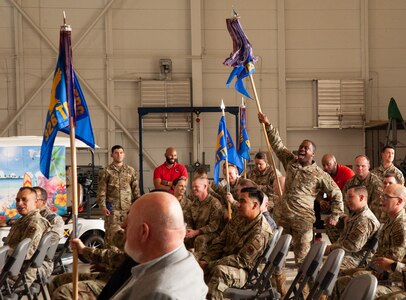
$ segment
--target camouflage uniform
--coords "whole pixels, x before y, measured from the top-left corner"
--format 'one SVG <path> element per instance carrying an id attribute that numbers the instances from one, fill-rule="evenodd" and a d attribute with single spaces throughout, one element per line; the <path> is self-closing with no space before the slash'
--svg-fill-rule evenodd
<path id="1" fill-rule="evenodd" d="M 118 268 L 123 263 L 126 258 L 125 252 L 116 248 L 108 249 L 101 249 L 86 247 L 83 253 L 84 258 L 96 265 L 104 267 L 108 270 L 104 272 L 84 273 L 79 273 L 79 278 L 78 289 L 79 299 L 96 299 L 107 282 L 110 278 L 114 270 Z M 61 275 L 56 276 L 49 285 L 48 290 L 53 300 L 72 299 L 72 273 L 66 273 Z"/>
<path id="2" fill-rule="evenodd" d="M 372 212 L 374 213 L 378 220 L 382 222 L 385 221 L 385 217 L 383 213 L 380 208 L 380 200 L 383 193 L 383 183 L 377 175 L 371 173 L 363 180 L 359 179 L 357 175 L 355 175 L 350 179 L 347 182 L 343 189 L 343 195 L 345 200 L 347 190 L 352 186 L 357 185 L 361 185 L 367 187 L 368 197 L 368 205 Z"/>
<path id="3" fill-rule="evenodd" d="M 186 214 L 185 222 L 188 228 L 191 228 L 196 230 L 200 230 L 201 234 L 191 239 L 186 239 L 186 244 L 188 248 L 194 248 L 194 255 L 198 258 L 206 252 L 211 241 L 218 236 L 222 228 L 222 207 L 218 199 L 210 195 L 208 195 L 205 200 L 201 201 L 194 196 Z"/>
<path id="4" fill-rule="evenodd" d="M 366 205 L 360 212 L 352 213 L 349 216 L 344 231 L 336 242 L 332 244 L 330 249 L 332 250 L 340 248 L 346 251 L 340 269 L 343 270 L 357 267 L 368 249 L 363 248 L 367 241 L 379 228 L 380 224 L 376 217 Z"/>
<path id="5" fill-rule="evenodd" d="M 4 242 L 4 245 L 10 246 L 10 255 L 21 241 L 26 238 L 31 238 L 31 243 L 27 254 L 26 259 L 30 259 L 37 249 L 43 234 L 49 230 L 51 226 L 49 222 L 44 218 L 40 214 L 39 209 L 34 209 L 27 214 L 16 221 L 12 226 L 9 233 Z M 26 278 L 29 285 L 36 279 L 37 268 L 29 268 L 26 274 Z"/>
<path id="6" fill-rule="evenodd" d="M 211 186 L 214 192 L 219 196 L 218 200 L 220 201 L 223 206 L 223 208 L 227 209 L 228 202 L 227 199 L 227 183 L 225 179 L 224 179 L 220 181 L 218 186 L 214 184 Z M 237 186 L 239 182 L 240 178 L 238 177 L 234 183 L 235 184 L 230 185 L 230 192 L 235 200 L 237 200 L 238 199 Z"/>
<path id="7" fill-rule="evenodd" d="M 184 216 L 185 221 L 187 217 L 186 216 L 187 212 L 188 212 L 191 205 L 191 201 L 189 200 L 185 194 L 184 194 L 180 200 L 179 200 Z M 187 223 L 186 220 L 185 222 Z"/>
<path id="8" fill-rule="evenodd" d="M 201 259 L 206 261 L 210 278 L 208 283 L 209 293 L 213 299 L 223 299 L 223 293 L 226 288 L 231 287 L 242 287 L 246 281 L 248 272 L 252 269 L 258 257 L 262 254 L 272 235 L 272 231 L 264 216 L 260 213 L 253 221 L 249 221 L 239 216 L 232 219 L 226 226 L 219 237 L 214 240 L 208 251 Z"/>
<path id="9" fill-rule="evenodd" d="M 136 172 L 133 168 L 125 164 L 122 165 L 121 168 L 116 167 L 113 162 L 107 167 L 99 172 L 97 202 L 100 208 L 108 208 L 111 210 L 109 216 L 105 218 L 105 241 L 108 245 L 112 245 L 112 235 L 110 229 L 111 226 L 115 224 L 121 225 L 126 217 L 132 203 L 140 196 L 138 180 Z"/>
<path id="10" fill-rule="evenodd" d="M 379 177 L 382 182 L 384 178 L 387 173 L 394 173 L 396 178 L 400 184 L 404 185 L 405 183 L 404 177 L 402 171 L 400 171 L 393 163 L 392 165 L 385 169 L 382 165 L 373 169 L 371 172 Z"/>
<path id="11" fill-rule="evenodd" d="M 51 211 L 48 207 L 46 207 L 40 210 L 40 214 L 41 216 L 49 221 L 51 225 L 51 227 L 50 231 L 54 233 L 51 240 L 51 244 L 58 244 L 60 239 L 63 238 L 64 234 L 64 227 L 65 223 L 62 218 L 57 214 L 56 213 Z M 52 259 L 53 258 L 49 259 L 46 258 L 43 263 L 43 268 L 42 266 L 41 271 L 45 277 L 45 278 L 49 278 L 50 277 L 52 273 L 54 268 L 54 264 Z"/>
<path id="12" fill-rule="evenodd" d="M 282 176 L 281 172 L 277 169 L 276 170 L 276 177 L 275 174 L 274 169 L 270 166 L 268 165 L 265 170 L 261 172 L 255 168 L 254 168 L 247 173 L 247 178 L 255 182 L 264 193 L 268 196 L 269 200 L 269 209 L 272 210 L 274 203 L 278 197 L 275 193 L 273 189 L 273 184 L 277 177 L 281 177 Z"/>
<path id="13" fill-rule="evenodd" d="M 389 258 L 395 261 L 402 261 L 406 253 L 406 215 L 405 210 L 402 209 L 397 216 L 393 220 L 387 219 L 380 234 L 378 244 L 378 248 L 373 257 L 384 257 Z M 338 278 L 333 292 L 336 298 L 339 299 L 346 286 L 352 277 L 366 273 L 372 273 L 371 268 L 357 268 L 342 272 L 346 275 Z"/>
<path id="14" fill-rule="evenodd" d="M 283 195 L 275 205 L 274 210 L 274 214 L 276 223 L 284 228 L 284 232 L 292 235 L 295 258 L 296 262 L 301 263 L 304 258 L 308 253 L 313 236 L 313 223 L 315 222 L 314 203 L 317 195 L 321 192 L 328 194 L 331 199 L 331 216 L 334 220 L 338 220 L 339 216 L 343 213 L 343 204 L 341 191 L 330 175 L 317 166 L 315 162 L 308 166 L 302 166 L 294 154 L 284 146 L 277 130 L 271 125 L 266 128 L 269 141 L 275 153 L 284 166 L 286 172 L 285 191 Z"/>

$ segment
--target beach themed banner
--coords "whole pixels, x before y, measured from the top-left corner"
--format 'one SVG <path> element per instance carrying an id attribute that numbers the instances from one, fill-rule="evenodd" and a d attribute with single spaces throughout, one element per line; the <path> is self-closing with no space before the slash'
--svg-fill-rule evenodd
<path id="1" fill-rule="evenodd" d="M 39 186 L 48 191 L 48 207 L 59 214 L 66 214 L 66 202 L 67 198 L 66 193 L 65 153 L 65 146 L 53 146 L 50 170 L 50 177 L 48 180 L 40 171 L 40 146 L 7 146 L 5 147 L 0 147 L 0 219 L 15 219 L 20 217 L 16 209 L 15 197 L 20 187 L 25 186 Z"/>

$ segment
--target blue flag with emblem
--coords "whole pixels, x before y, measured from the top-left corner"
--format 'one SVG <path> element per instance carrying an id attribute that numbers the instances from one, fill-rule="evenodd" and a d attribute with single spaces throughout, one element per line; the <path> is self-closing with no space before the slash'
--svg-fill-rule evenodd
<path id="1" fill-rule="evenodd" d="M 246 65 L 242 65 L 234 67 L 230 74 L 225 86 L 229 87 L 231 83 L 235 76 L 237 78 L 234 87 L 237 91 L 246 97 L 252 99 L 252 98 L 246 89 L 243 82 L 243 79 L 255 72 L 255 68 L 254 64 L 250 60 Z"/>
<path id="2" fill-rule="evenodd" d="M 47 179 L 50 175 L 49 172 L 50 168 L 52 151 L 53 146 L 58 130 L 70 135 L 69 120 L 70 112 L 74 112 L 75 128 L 75 137 L 83 142 L 92 148 L 96 147 L 88 109 L 86 102 L 75 73 L 71 64 L 69 53 L 70 49 L 66 49 L 67 42 L 63 40 L 65 38 L 61 31 L 60 51 L 57 64 L 54 75 L 51 92 L 50 103 L 47 114 L 40 156 L 40 170 Z"/>
<path id="3" fill-rule="evenodd" d="M 224 115 L 220 120 L 217 139 L 215 159 L 214 176 L 214 180 L 217 185 L 219 181 L 220 171 L 220 165 L 222 160 L 228 159 L 228 162 L 236 166 L 240 174 L 244 168 L 242 160 L 238 155 L 230 134 L 229 133 L 226 127 L 226 123 Z"/>
<path id="4" fill-rule="evenodd" d="M 240 129 L 239 136 L 238 151 L 237 151 L 239 156 L 247 160 L 248 161 L 250 161 L 250 156 L 249 151 L 251 148 L 249 139 L 246 126 L 246 108 L 244 107 L 240 107 Z"/>

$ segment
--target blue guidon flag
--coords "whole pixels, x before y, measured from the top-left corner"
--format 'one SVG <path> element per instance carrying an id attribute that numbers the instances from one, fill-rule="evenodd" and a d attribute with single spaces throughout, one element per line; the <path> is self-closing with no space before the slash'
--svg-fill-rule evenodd
<path id="1" fill-rule="evenodd" d="M 53 146 L 58 130 L 70 135 L 69 120 L 71 115 L 73 116 L 75 129 L 75 137 L 94 149 L 95 145 L 94 137 L 87 105 L 71 62 L 71 54 L 70 31 L 66 29 L 63 25 L 60 32 L 60 44 L 58 60 L 54 75 L 49 106 L 45 124 L 44 134 L 41 148 L 40 161 L 40 170 L 46 178 L 51 177 L 49 173 Z"/>
<path id="2" fill-rule="evenodd" d="M 220 120 L 217 139 L 216 148 L 215 160 L 214 175 L 214 180 L 217 185 L 219 181 L 220 171 L 220 165 L 222 160 L 228 159 L 228 162 L 236 166 L 240 174 L 244 168 L 242 160 L 238 155 L 230 134 L 229 133 L 226 127 L 225 117 L 223 115 Z"/>

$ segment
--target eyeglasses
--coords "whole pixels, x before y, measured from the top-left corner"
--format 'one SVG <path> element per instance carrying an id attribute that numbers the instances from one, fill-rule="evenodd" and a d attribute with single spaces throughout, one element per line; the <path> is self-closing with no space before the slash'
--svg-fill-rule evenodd
<path id="1" fill-rule="evenodd" d="M 380 197 L 384 200 L 386 200 L 398 198 L 400 199 L 400 197 L 396 196 L 391 196 L 387 194 L 384 194 Z"/>

